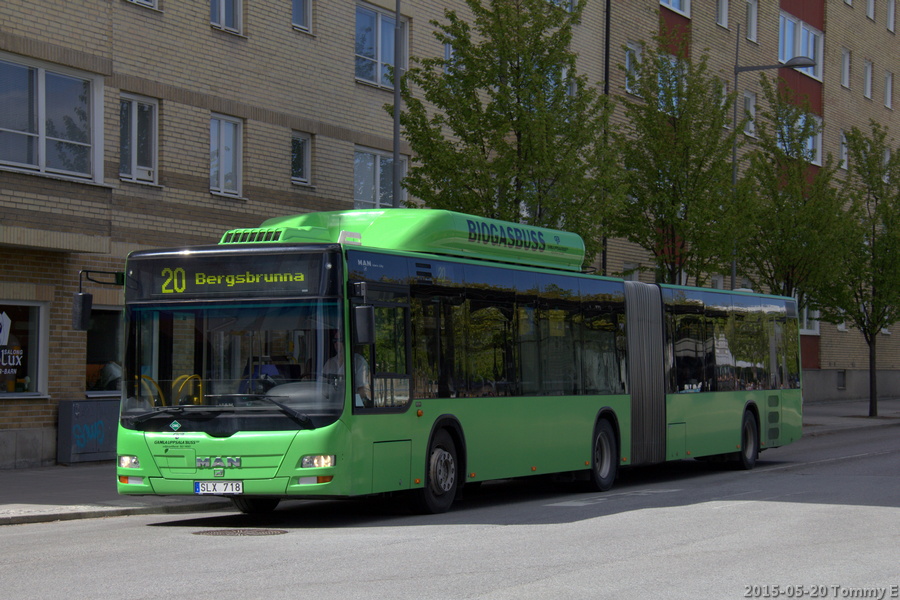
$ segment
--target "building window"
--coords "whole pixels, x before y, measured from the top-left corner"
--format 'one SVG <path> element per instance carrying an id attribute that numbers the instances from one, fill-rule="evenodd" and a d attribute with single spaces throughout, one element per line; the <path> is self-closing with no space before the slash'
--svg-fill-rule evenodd
<path id="1" fill-rule="evenodd" d="M 671 115 L 675 114 L 681 102 L 681 95 L 684 91 L 683 87 L 684 75 L 684 64 L 681 59 L 673 55 L 660 56 L 658 75 L 658 101 L 660 110 Z"/>
<path id="2" fill-rule="evenodd" d="M 893 74 L 890 72 L 886 72 L 884 82 L 884 105 L 888 108 L 892 108 L 893 79 Z"/>
<path id="3" fill-rule="evenodd" d="M 157 139 L 157 101 L 128 95 L 123 95 L 120 101 L 120 177 L 125 180 L 146 183 L 156 183 Z"/>
<path id="4" fill-rule="evenodd" d="M 235 33 L 241 33 L 242 29 L 242 21 L 241 17 L 242 7 L 242 0 L 210 0 L 210 14 L 211 24 L 215 27 L 227 31 Z"/>
<path id="5" fill-rule="evenodd" d="M 10 394 L 35 394 L 46 392 L 46 373 L 43 372 L 42 365 L 46 365 L 47 331 L 46 312 L 41 304 L 16 303 L 0 301 L 0 366 L 0 397 Z"/>
<path id="6" fill-rule="evenodd" d="M 122 346 L 122 309 L 100 309 L 94 308 L 91 312 L 90 324 L 86 334 L 86 390 L 90 396 L 103 395 L 110 392 L 117 392 L 120 388 L 122 373 L 121 365 L 118 363 Z"/>
<path id="7" fill-rule="evenodd" d="M 293 132 L 292 137 L 291 160 L 291 178 L 293 183 L 305 184 L 309 184 L 311 180 L 310 176 L 311 160 L 311 136 L 305 133 Z"/>
<path id="8" fill-rule="evenodd" d="M 390 71 L 394 63 L 395 47 L 395 21 L 394 15 L 361 5 L 356 7 L 355 75 L 357 79 L 388 88 L 393 88 L 393 78 Z M 401 38 L 405 39 L 406 32 L 405 23 L 400 23 L 404 30 Z M 404 48 L 398 49 L 402 57 Z"/>
<path id="9" fill-rule="evenodd" d="M 359 149 L 355 152 L 354 163 L 354 207 L 358 209 L 389 207 L 394 207 L 393 196 L 393 158 L 392 154 L 366 149 Z M 402 177 L 406 167 L 406 159 L 401 159 Z M 405 194 L 401 188 L 401 197 L 397 205 L 402 204 Z"/>
<path id="10" fill-rule="evenodd" d="M 641 45 L 634 42 L 629 42 L 626 44 L 625 59 L 625 75 L 626 79 L 625 84 L 626 91 L 633 94 L 637 94 L 637 67 L 641 60 Z"/>
<path id="11" fill-rule="evenodd" d="M 850 50 L 844 47 L 842 50 L 841 79 L 841 85 L 846 88 L 850 88 L 850 77 L 851 61 L 852 55 Z"/>
<path id="12" fill-rule="evenodd" d="M 813 164 L 818 165 L 822 165 L 822 122 L 819 117 L 811 116 L 814 121 L 814 128 L 813 132 L 808 139 L 806 143 L 806 151 L 808 160 Z"/>
<path id="13" fill-rule="evenodd" d="M 102 181 L 102 78 L 60 69 L 50 69 L 37 62 L 23 63 L 7 61 L 0 54 L 0 165 L 42 173 L 50 173 L 98 181 Z"/>
<path id="14" fill-rule="evenodd" d="M 691 0 L 660 0 L 660 4 L 669 8 L 686 16 L 690 17 L 690 6 Z"/>
<path id="15" fill-rule="evenodd" d="M 871 99 L 872 97 L 873 75 L 873 63 L 868 60 L 864 60 L 864 97 Z"/>
<path id="16" fill-rule="evenodd" d="M 820 118 L 814 115 L 801 116 L 794 125 L 783 124 L 779 127 L 777 144 L 782 151 L 794 158 L 801 158 L 813 164 L 821 165 L 822 153 L 822 122 Z M 795 157 L 796 150 L 793 141 L 797 139 L 795 131 L 800 131 L 806 128 L 806 118 L 813 119 L 810 136 L 804 141 L 802 149 L 798 150 L 803 154 Z"/>
<path id="17" fill-rule="evenodd" d="M 895 22 L 896 4 L 895 0 L 887 0 L 887 16 L 886 23 L 888 31 L 893 33 L 895 30 Z"/>
<path id="18" fill-rule="evenodd" d="M 848 145 L 846 133 L 843 130 L 840 137 L 839 156 L 839 168 L 846 170 L 848 165 Z"/>
<path id="19" fill-rule="evenodd" d="M 717 24 L 723 27 L 728 28 L 728 18 L 729 0 L 717 0 L 716 13 L 716 20 Z"/>
<path id="20" fill-rule="evenodd" d="M 797 69 L 817 79 L 821 79 L 822 67 L 823 34 L 806 23 L 787 13 L 782 12 L 779 21 L 779 62 L 786 62 L 792 58 L 800 56 L 812 58 L 817 63 L 812 67 Z"/>
<path id="21" fill-rule="evenodd" d="M 640 267 L 639 263 L 629 262 L 624 262 L 623 267 L 622 277 L 624 280 L 635 281 L 639 281 L 640 275 Z"/>
<path id="22" fill-rule="evenodd" d="M 242 121 L 233 118 L 220 115 L 216 115 L 211 118 L 210 125 L 210 190 L 214 193 L 232 196 L 241 196 L 242 140 Z"/>
<path id="23" fill-rule="evenodd" d="M 820 331 L 819 318 L 819 311 L 811 310 L 807 307 L 805 307 L 799 312 L 800 334 L 805 335 L 819 335 Z"/>
<path id="24" fill-rule="evenodd" d="M 157 9 L 158 5 L 157 4 L 158 0 L 126 0 L 131 3 L 149 8 Z"/>
<path id="25" fill-rule="evenodd" d="M 869 19 L 874 20 L 875 18 L 875 0 L 867 0 L 866 10 L 866 14 Z"/>
<path id="26" fill-rule="evenodd" d="M 756 114 L 756 94 L 752 92 L 744 91 L 743 98 L 744 112 L 747 119 L 744 129 L 744 134 L 754 137 L 756 136 L 755 122 Z"/>
<path id="27" fill-rule="evenodd" d="M 758 23 L 758 0 L 747 0 L 746 15 L 747 24 L 746 29 L 746 36 L 747 40 L 755 42 L 757 39 Z"/>
<path id="28" fill-rule="evenodd" d="M 292 24 L 294 28 L 300 29 L 306 31 L 311 31 L 311 0 L 292 0 Z"/>

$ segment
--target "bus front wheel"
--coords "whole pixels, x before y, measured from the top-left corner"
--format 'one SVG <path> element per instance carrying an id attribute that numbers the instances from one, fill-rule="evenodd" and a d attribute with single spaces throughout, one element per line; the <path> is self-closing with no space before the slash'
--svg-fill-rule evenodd
<path id="1" fill-rule="evenodd" d="M 270 513 L 276 508 L 280 501 L 278 498 L 231 496 L 231 500 L 235 507 L 240 511 L 245 514 L 257 515 Z"/>
<path id="2" fill-rule="evenodd" d="M 417 491 L 417 506 L 423 512 L 435 514 L 445 512 L 449 510 L 456 496 L 458 487 L 458 464 L 456 448 L 452 438 L 446 430 L 440 430 L 433 437 L 426 459 L 426 466 L 424 487 Z"/>
<path id="3" fill-rule="evenodd" d="M 741 430 L 741 448 L 738 454 L 738 465 L 740 469 L 747 470 L 753 469 L 756 463 L 759 452 L 759 444 L 758 425 L 755 416 L 749 411 L 745 411 L 743 418 Z"/>
<path id="4" fill-rule="evenodd" d="M 592 447 L 592 460 L 590 472 L 590 480 L 591 488 L 596 491 L 608 491 L 613 485 L 617 475 L 618 459 L 618 448 L 614 428 L 608 420 L 602 419 L 597 424 L 595 429 Z"/>

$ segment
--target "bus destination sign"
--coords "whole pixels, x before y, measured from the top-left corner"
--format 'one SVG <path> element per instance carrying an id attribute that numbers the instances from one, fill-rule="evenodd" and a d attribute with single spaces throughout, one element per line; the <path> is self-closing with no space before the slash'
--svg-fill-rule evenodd
<path id="1" fill-rule="evenodd" d="M 136 257 L 129 260 L 127 273 L 126 292 L 129 300 L 200 298 L 207 297 L 237 297 L 310 295 L 318 292 L 320 267 L 322 260 L 322 254 L 266 255 L 213 255 L 187 256 L 174 253 L 168 256 Z"/>

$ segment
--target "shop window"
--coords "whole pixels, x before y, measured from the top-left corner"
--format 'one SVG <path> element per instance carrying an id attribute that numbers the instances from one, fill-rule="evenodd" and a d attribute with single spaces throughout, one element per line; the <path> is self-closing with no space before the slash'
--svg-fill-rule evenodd
<path id="1" fill-rule="evenodd" d="M 10 394 L 34 394 L 42 392 L 47 379 L 42 372 L 41 354 L 45 351 L 46 341 L 46 328 L 42 307 L 38 305 L 0 303 L 0 396 Z"/>
<path id="2" fill-rule="evenodd" d="M 122 339 L 122 314 L 120 309 L 94 309 L 91 313 L 90 325 L 87 331 L 86 366 L 86 375 L 85 382 L 88 395 L 103 395 L 103 393 L 118 393 L 121 384 L 122 370 L 120 363 L 120 354 Z"/>

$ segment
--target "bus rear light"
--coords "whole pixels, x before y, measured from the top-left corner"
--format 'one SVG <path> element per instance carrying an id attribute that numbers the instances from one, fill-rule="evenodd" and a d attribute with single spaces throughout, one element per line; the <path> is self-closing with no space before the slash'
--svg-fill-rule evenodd
<path id="1" fill-rule="evenodd" d="M 143 477 L 131 476 L 120 475 L 118 478 L 119 483 L 126 484 L 143 485 Z"/>

